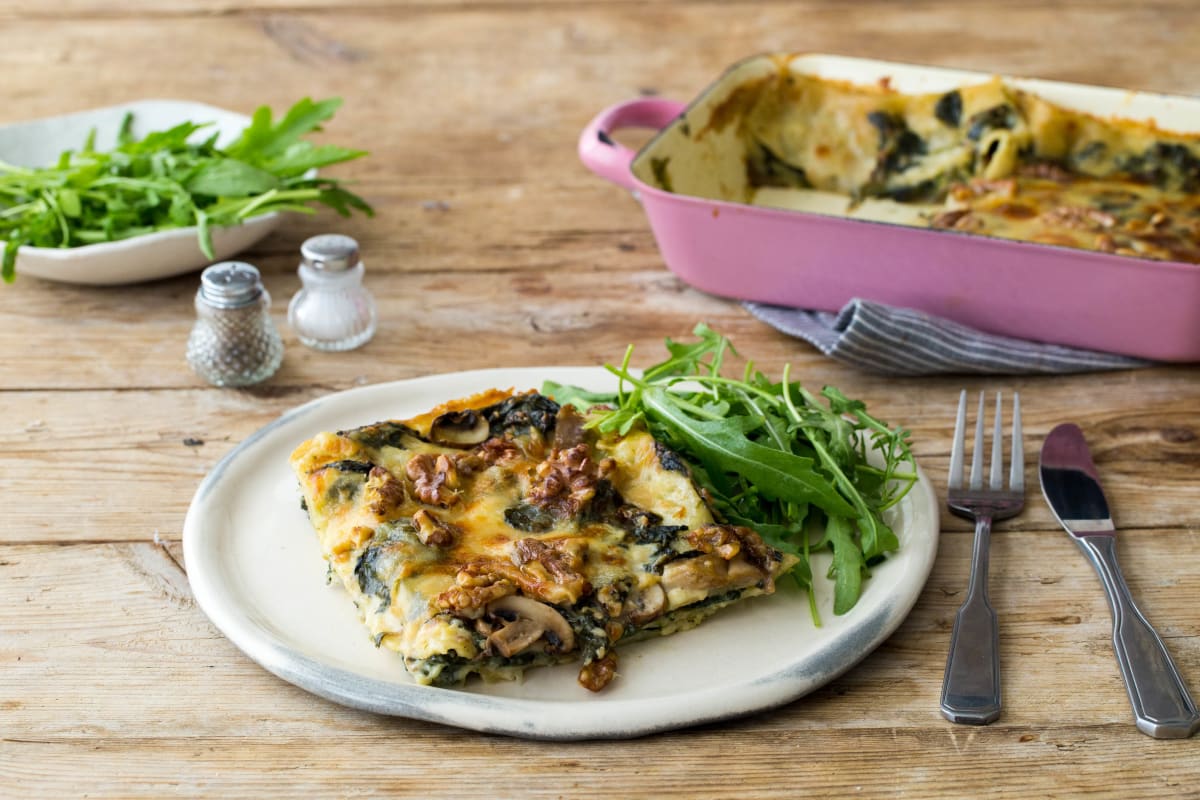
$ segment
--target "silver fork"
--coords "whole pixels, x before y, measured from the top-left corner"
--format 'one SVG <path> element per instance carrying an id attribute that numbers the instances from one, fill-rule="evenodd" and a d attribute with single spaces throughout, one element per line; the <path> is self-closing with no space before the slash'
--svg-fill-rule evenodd
<path id="1" fill-rule="evenodd" d="M 976 524 L 970 576 L 965 600 L 956 615 L 945 672 L 941 700 L 942 714 L 954 723 L 984 725 L 998 719 L 1001 709 L 997 618 L 988 598 L 989 539 L 993 521 L 1013 517 L 1023 509 L 1024 469 L 1019 395 L 1014 393 L 1012 421 L 1011 465 L 1007 487 L 1003 486 L 1002 407 L 1000 392 L 996 396 L 989 478 L 985 487 L 983 471 L 984 429 L 984 394 L 980 394 L 970 478 L 965 489 L 963 483 L 967 393 L 964 389 L 960 396 L 949 473 L 948 508 L 957 515 L 974 520 Z"/>

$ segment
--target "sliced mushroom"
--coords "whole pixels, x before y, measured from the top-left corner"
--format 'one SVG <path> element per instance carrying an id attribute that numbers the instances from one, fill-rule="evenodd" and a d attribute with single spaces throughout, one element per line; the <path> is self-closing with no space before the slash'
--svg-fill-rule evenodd
<path id="1" fill-rule="evenodd" d="M 706 554 L 688 558 L 678 559 L 664 566 L 662 576 L 662 587 L 665 592 L 668 606 L 673 609 L 696 602 L 705 598 L 715 590 L 726 590 L 738 589 L 762 583 L 773 589 L 770 571 L 755 565 L 741 553 L 728 561 L 715 554 Z"/>
<path id="2" fill-rule="evenodd" d="M 559 450 L 566 450 L 584 442 L 584 417 L 579 414 L 573 405 L 567 404 L 560 408 L 556 417 L 555 428 L 552 444 L 553 448 Z"/>
<path id="3" fill-rule="evenodd" d="M 710 554 L 671 561 L 663 567 L 662 584 L 670 608 L 676 608 L 705 599 L 713 588 L 725 586 L 728 580 L 728 563 L 718 556 Z"/>
<path id="4" fill-rule="evenodd" d="M 535 642 L 543 637 L 545 629 L 541 624 L 527 618 L 519 617 L 503 627 L 491 633 L 487 640 L 490 647 L 505 657 L 510 657 L 526 649 Z"/>
<path id="5" fill-rule="evenodd" d="M 655 583 L 626 599 L 625 610 L 629 622 L 634 625 L 642 625 L 661 615 L 665 609 L 666 603 L 666 594 L 661 584 Z"/>
<path id="6" fill-rule="evenodd" d="M 490 425 L 484 417 L 472 409 L 444 413 L 436 418 L 431 425 L 429 438 L 434 442 L 454 447 L 471 447 L 482 443 L 489 437 Z"/>
<path id="7" fill-rule="evenodd" d="M 667 592 L 677 589 L 699 589 L 708 590 L 725 584 L 728 574 L 728 562 L 716 555 L 707 554 L 693 557 L 674 560 L 664 566 L 661 583 Z"/>
<path id="8" fill-rule="evenodd" d="M 561 614 L 548 605 L 520 595 L 510 595 L 491 602 L 487 607 L 488 614 L 507 623 L 490 634 L 487 639 L 489 646 L 507 657 L 523 651 L 540 639 L 545 639 L 549 652 L 568 652 L 574 648 L 575 640 L 573 630 Z"/>
<path id="9" fill-rule="evenodd" d="M 744 557 L 739 555 L 728 562 L 728 580 L 727 587 L 732 588 L 742 588 L 760 583 L 765 578 L 770 578 L 770 573 L 753 564 Z"/>

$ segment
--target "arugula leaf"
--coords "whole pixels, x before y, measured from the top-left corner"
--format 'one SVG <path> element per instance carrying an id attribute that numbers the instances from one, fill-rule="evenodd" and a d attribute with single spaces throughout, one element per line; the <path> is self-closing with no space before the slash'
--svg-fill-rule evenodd
<path id="1" fill-rule="evenodd" d="M 320 129 L 320 125 L 331 118 L 342 103 L 339 97 L 316 102 L 304 97 L 292 107 L 278 125 L 272 125 L 272 110 L 266 106 L 259 107 L 253 114 L 251 124 L 236 141 L 226 148 L 227 155 L 253 163 L 260 163 L 282 153 L 304 136 Z"/>
<path id="2" fill-rule="evenodd" d="M 790 366 L 786 366 L 778 383 L 746 363 L 741 380 L 721 375 L 727 356 L 738 354 L 728 339 L 702 323 L 694 328 L 695 342 L 665 341 L 668 358 L 637 375 L 629 368 L 633 349 L 628 347 L 620 366 L 606 365 L 620 380 L 616 395 L 603 395 L 548 382 L 542 391 L 584 409 L 599 403 L 613 406 L 586 423 L 602 432 L 626 433 L 640 424 L 690 462 L 694 481 L 705 491 L 715 516 L 727 522 L 756 529 L 770 545 L 799 558 L 790 575 L 808 592 L 813 619 L 817 622 L 810 554 L 820 550 L 832 551 L 832 564 L 825 577 L 834 583 L 834 612 L 842 615 L 856 604 L 871 567 L 899 548 L 899 540 L 884 519 L 883 512 L 901 500 L 917 480 L 906 429 L 891 428 L 868 413 L 864 404 L 826 386 L 818 397 L 790 378 Z M 873 452 L 882 468 L 867 457 Z"/>
<path id="3" fill-rule="evenodd" d="M 187 191 L 193 195 L 206 195 L 214 197 L 242 197 L 259 194 L 278 188 L 280 184 L 279 178 L 271 173 L 238 160 L 226 158 L 217 158 L 204 163 L 185 184 Z"/>
<path id="4" fill-rule="evenodd" d="M 123 117 L 117 136 L 118 145 L 125 146 L 135 141 L 132 133 L 133 115 L 131 112 L 127 112 Z M 95 131 L 89 136 L 86 148 L 89 152 L 93 151 Z"/>
<path id="5" fill-rule="evenodd" d="M 367 155 L 365 151 L 350 150 L 333 145 L 313 146 L 310 142 L 303 141 L 294 143 L 281 153 L 263 161 L 254 161 L 265 170 L 283 178 L 290 178 L 302 175 L 312 169 L 316 169 Z"/>
<path id="6" fill-rule="evenodd" d="M 96 131 L 91 131 L 78 151 L 65 150 L 53 166 L 31 169 L 0 163 L 0 241 L 5 246 L 0 275 L 5 282 L 13 282 L 19 246 L 66 248 L 133 237 L 164 229 L 196 226 L 198 243 L 205 255 L 213 259 L 212 231 L 215 227 L 235 225 L 251 217 L 275 211 L 313 212 L 312 205 L 323 205 L 346 217 L 357 211 L 373 217 L 371 205 L 336 180 L 311 174 L 312 170 L 365 156 L 365 151 L 315 144 L 303 138 L 319 129 L 342 104 L 339 98 L 316 101 L 306 98 L 297 103 L 275 124 L 269 107 L 257 109 L 250 124 L 230 146 L 221 150 L 215 133 L 197 143 L 192 140 L 211 123 L 189 121 L 136 138 L 132 114 L 124 115 L 114 149 L 100 153 L 95 148 Z"/>
<path id="7" fill-rule="evenodd" d="M 4 244 L 4 254 L 2 267 L 0 267 L 0 274 L 5 282 L 11 283 L 14 279 L 15 275 L 15 263 L 18 246 L 11 241 L 6 241 Z"/>
<path id="8" fill-rule="evenodd" d="M 342 217 L 350 217 L 352 209 L 360 211 L 369 217 L 374 215 L 373 209 L 360 197 L 336 185 L 318 181 L 314 184 L 319 187 L 319 193 L 315 198 L 321 203 L 333 209 Z"/>
<path id="9" fill-rule="evenodd" d="M 833 578 L 835 583 L 834 594 L 834 613 L 839 615 L 847 612 L 855 605 L 861 593 L 862 579 L 867 570 L 863 553 L 854 540 L 848 520 L 840 517 L 831 517 L 826 524 L 824 541 L 833 549 L 833 560 L 827 577 Z"/>
<path id="10" fill-rule="evenodd" d="M 595 406 L 612 404 L 615 400 L 617 395 L 610 393 L 600 393 L 588 391 L 583 389 L 550 381 L 545 381 L 542 388 L 542 393 L 554 398 L 560 405 L 572 404 L 580 413 L 585 412 Z"/>
<path id="11" fill-rule="evenodd" d="M 851 515 L 855 510 L 828 482 L 814 471 L 812 460 L 784 451 L 760 445 L 746 437 L 745 421 L 757 428 L 759 422 L 742 417 L 700 422 L 688 417 L 661 388 L 646 388 L 642 394 L 642 401 L 648 414 L 656 421 L 671 428 L 678 437 L 686 443 L 688 451 L 707 464 L 711 475 L 715 464 L 724 471 L 741 475 L 755 487 L 758 492 L 772 499 L 815 504 L 832 514 Z"/>

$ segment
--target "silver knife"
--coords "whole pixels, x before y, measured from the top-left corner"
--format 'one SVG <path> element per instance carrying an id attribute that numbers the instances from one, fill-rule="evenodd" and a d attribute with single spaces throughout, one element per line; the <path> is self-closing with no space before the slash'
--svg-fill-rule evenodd
<path id="1" fill-rule="evenodd" d="M 1042 447 L 1039 470 L 1043 493 L 1055 516 L 1096 568 L 1107 595 L 1113 619 L 1113 643 L 1119 667 L 1129 695 L 1138 729 L 1155 738 L 1186 738 L 1200 727 L 1200 714 L 1162 640 L 1135 605 L 1116 558 L 1116 531 L 1087 445 L 1079 426 L 1064 423 L 1051 430 Z"/>

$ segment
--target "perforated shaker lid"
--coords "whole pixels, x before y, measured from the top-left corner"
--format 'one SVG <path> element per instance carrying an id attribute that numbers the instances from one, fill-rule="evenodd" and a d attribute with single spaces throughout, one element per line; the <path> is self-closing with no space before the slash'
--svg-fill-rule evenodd
<path id="1" fill-rule="evenodd" d="M 324 234 L 309 238 L 301 245 L 301 255 L 305 265 L 325 272 L 339 272 L 348 270 L 357 265 L 360 259 L 359 247 L 355 239 L 341 234 Z"/>
<path id="2" fill-rule="evenodd" d="M 249 304 L 258 299 L 264 291 L 259 271 L 253 266 L 245 262 L 229 261 L 211 265 L 202 272 L 200 294 L 206 302 L 213 306 L 223 308 L 233 308 Z"/>

